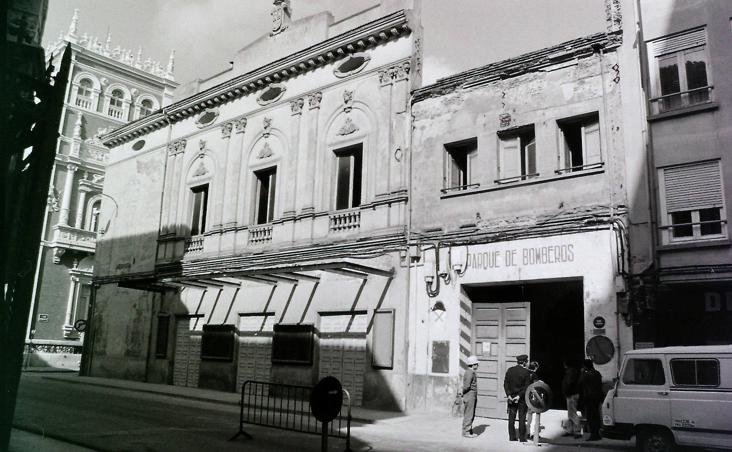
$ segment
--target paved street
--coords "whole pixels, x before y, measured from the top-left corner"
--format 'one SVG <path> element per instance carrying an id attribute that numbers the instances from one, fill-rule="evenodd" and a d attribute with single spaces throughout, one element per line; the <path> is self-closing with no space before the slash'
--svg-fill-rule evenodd
<path id="1" fill-rule="evenodd" d="M 85 448 L 102 451 L 241 451 L 320 451 L 320 440 L 318 436 L 259 427 L 246 427 L 255 440 L 226 441 L 237 431 L 238 407 L 233 403 L 237 395 L 202 390 L 108 380 L 119 387 L 99 386 L 106 380 L 81 377 L 26 373 L 22 378 L 14 426 L 22 431 L 11 443 L 13 452 L 36 450 L 81 450 Z M 481 435 L 473 440 L 459 437 L 460 420 L 445 415 L 429 413 L 410 415 L 375 415 L 373 421 L 356 424 L 353 429 L 352 447 L 354 451 L 497 451 L 526 450 L 535 446 L 506 442 L 506 421 L 476 418 L 476 432 Z M 630 443 L 605 440 L 600 443 L 586 443 L 561 438 L 558 425 L 562 412 L 550 412 L 543 423 L 547 426 L 541 451 L 633 450 Z M 28 431 L 45 435 L 44 442 L 36 441 L 36 447 L 31 447 Z M 343 451 L 345 444 L 343 440 L 330 439 L 330 451 Z M 64 449 L 57 443 L 50 443 L 48 438 L 68 443 Z M 158 393 L 162 391 L 178 392 L 174 395 Z M 201 401 L 208 396 L 213 401 Z"/>

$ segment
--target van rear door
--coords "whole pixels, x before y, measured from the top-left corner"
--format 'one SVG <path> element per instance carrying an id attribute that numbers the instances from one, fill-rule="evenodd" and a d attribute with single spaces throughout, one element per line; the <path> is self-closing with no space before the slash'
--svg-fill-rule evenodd
<path id="1" fill-rule="evenodd" d="M 732 371 L 732 358 L 709 355 L 679 355 L 668 355 L 672 381 L 670 389 L 671 411 L 671 425 L 679 444 L 693 446 L 716 447 L 729 447 L 732 442 L 732 388 L 728 387 L 729 383 L 722 380 L 721 375 Z"/>
<path id="2" fill-rule="evenodd" d="M 643 424 L 669 426 L 670 416 L 669 383 L 665 371 L 666 365 L 663 355 L 657 354 L 642 355 L 634 354 L 626 357 L 614 402 L 616 422 L 631 424 L 635 426 Z"/>

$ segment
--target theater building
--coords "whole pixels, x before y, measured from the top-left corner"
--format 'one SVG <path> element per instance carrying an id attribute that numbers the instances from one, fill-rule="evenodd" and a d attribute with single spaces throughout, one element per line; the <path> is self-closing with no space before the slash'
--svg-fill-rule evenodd
<path id="1" fill-rule="evenodd" d="M 95 270 L 95 291 L 84 374 L 237 392 L 245 380 L 312 385 L 323 375 L 336 375 L 351 394 L 353 405 L 397 409 L 406 408 L 408 323 L 406 245 L 410 90 L 419 86 L 421 69 L 419 3 L 389 0 L 338 22 L 328 12 L 293 20 L 289 1 L 274 1 L 272 31 L 239 51 L 228 70 L 180 89 L 187 96 L 158 111 L 107 134 L 103 140 L 110 149 L 102 210 L 103 233 L 98 240 Z"/>
<path id="2" fill-rule="evenodd" d="M 632 81 L 632 69 L 621 71 L 624 61 L 633 61 L 633 53 L 624 50 L 619 9 L 608 8 L 608 31 L 577 39 L 451 76 L 417 90 L 413 97 L 412 167 L 419 168 L 420 176 L 414 178 L 410 198 L 413 213 L 410 231 L 410 323 L 417 326 L 409 331 L 411 380 L 410 407 L 414 409 L 445 409 L 455 397 L 466 358 L 473 353 L 479 358 L 477 415 L 498 418 L 507 416 L 502 379 L 518 354 L 526 354 L 541 364 L 540 376 L 560 395 L 564 359 L 579 362 L 588 355 L 606 380 L 615 377 L 623 351 L 632 349 L 632 315 L 628 312 L 630 263 L 638 258 L 628 247 L 629 209 L 635 202 L 629 191 L 639 183 L 627 178 L 643 169 L 642 153 L 629 156 L 627 143 L 640 110 L 630 111 L 623 102 L 623 76 Z M 562 396 L 554 399 L 553 408 L 563 408 Z"/>
<path id="3" fill-rule="evenodd" d="M 80 362 L 93 274 L 96 239 L 101 226 L 99 218 L 106 165 L 109 151 L 99 139 L 101 135 L 128 122 L 148 115 L 170 101 L 175 86 L 172 55 L 165 68 L 142 54 L 113 45 L 110 34 L 103 40 L 80 33 L 79 14 L 76 10 L 67 31 L 47 48 L 47 59 L 57 67 L 66 47 L 71 46 L 72 59 L 61 121 L 61 126 L 48 196 L 48 202 L 35 277 L 32 304 L 28 326 L 24 365 L 30 367 L 54 367 L 78 370 Z"/>

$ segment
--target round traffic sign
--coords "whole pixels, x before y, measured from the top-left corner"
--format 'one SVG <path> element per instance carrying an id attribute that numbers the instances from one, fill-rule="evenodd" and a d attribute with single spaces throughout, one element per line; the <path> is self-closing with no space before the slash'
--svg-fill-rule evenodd
<path id="1" fill-rule="evenodd" d="M 615 348 L 611 340 L 605 336 L 598 335 L 591 338 L 586 345 L 586 355 L 596 364 L 607 364 L 613 357 L 615 352 Z"/>
<path id="2" fill-rule="evenodd" d="M 332 376 L 327 376 L 319 381 L 316 386 L 312 389 L 310 399 L 310 405 L 311 411 L 316 419 L 322 422 L 331 422 L 340 412 L 343 400 L 343 392 L 341 384 L 339 380 Z"/>
<path id="3" fill-rule="evenodd" d="M 598 316 L 593 319 L 593 323 L 594 327 L 599 329 L 604 327 L 606 323 L 605 318 L 601 316 Z"/>
<path id="4" fill-rule="evenodd" d="M 86 329 L 87 325 L 87 321 L 83 319 L 80 319 L 75 322 L 73 326 L 75 330 L 81 333 L 83 333 Z"/>
<path id="5" fill-rule="evenodd" d="M 538 380 L 528 386 L 525 395 L 525 399 L 528 409 L 535 413 L 542 413 L 547 411 L 551 405 L 552 396 L 552 392 L 549 386 L 545 382 Z"/>

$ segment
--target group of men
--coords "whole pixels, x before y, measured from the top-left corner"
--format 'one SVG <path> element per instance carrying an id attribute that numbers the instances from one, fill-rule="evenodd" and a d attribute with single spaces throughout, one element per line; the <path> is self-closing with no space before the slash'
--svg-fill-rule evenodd
<path id="1" fill-rule="evenodd" d="M 565 373 L 562 385 L 562 390 L 567 402 L 568 418 L 564 424 L 566 436 L 581 437 L 582 426 L 577 412 L 581 403 L 583 413 L 587 419 L 590 435 L 587 441 L 595 441 L 600 439 L 600 407 L 603 399 L 602 380 L 600 373 L 595 369 L 592 360 L 586 358 L 580 370 L 565 361 Z M 528 365 L 528 356 L 523 354 L 516 357 L 517 364 L 507 370 L 504 381 L 504 388 L 507 399 L 509 441 L 527 442 L 527 425 L 526 421 L 528 408 L 525 397 L 526 390 L 537 378 Z M 464 437 L 473 438 L 477 436 L 472 430 L 477 400 L 477 370 L 480 362 L 475 355 L 467 358 L 467 369 L 463 377 L 462 394 L 464 407 L 462 433 Z M 515 424 L 518 419 L 518 435 Z M 536 426 L 538 432 L 541 426 Z"/>

